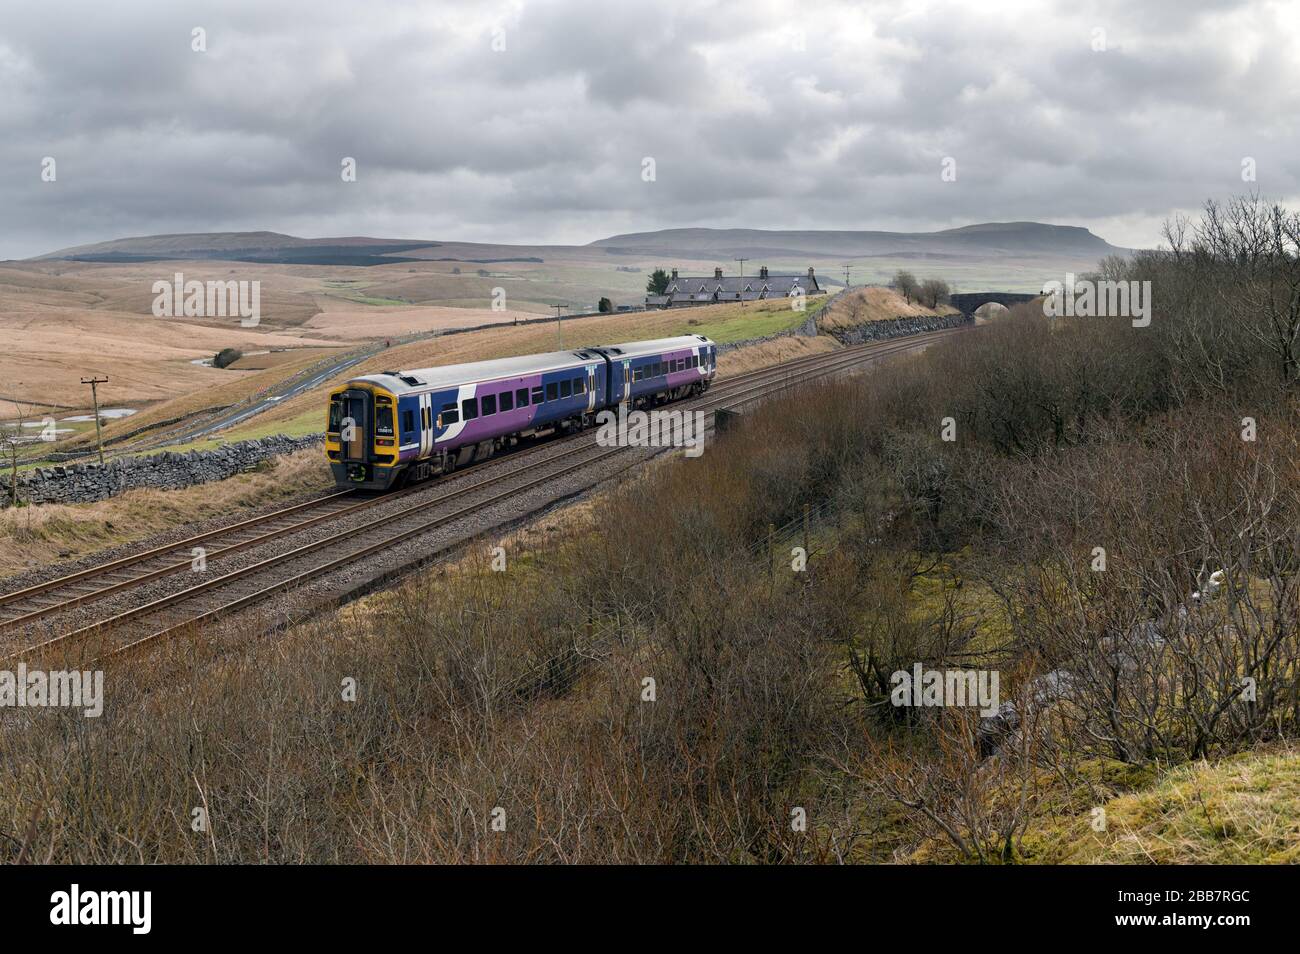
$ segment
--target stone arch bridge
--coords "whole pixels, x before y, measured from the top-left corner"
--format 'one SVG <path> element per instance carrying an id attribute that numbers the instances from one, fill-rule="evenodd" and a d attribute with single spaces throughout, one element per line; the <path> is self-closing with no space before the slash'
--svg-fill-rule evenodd
<path id="1" fill-rule="evenodd" d="M 1031 301 L 1040 296 L 1035 294 L 989 291 L 951 294 L 948 299 L 949 303 L 967 317 L 973 316 L 976 310 L 988 303 L 996 303 L 1009 307 L 1013 305 Z"/>

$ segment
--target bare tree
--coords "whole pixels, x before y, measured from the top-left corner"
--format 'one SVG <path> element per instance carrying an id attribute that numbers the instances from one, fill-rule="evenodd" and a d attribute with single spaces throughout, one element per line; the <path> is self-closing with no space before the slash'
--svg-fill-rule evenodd
<path id="1" fill-rule="evenodd" d="M 947 301 L 950 292 L 949 285 L 944 280 L 931 278 L 922 281 L 918 294 L 918 299 L 929 308 L 937 308 L 939 304 Z"/>
<path id="2" fill-rule="evenodd" d="M 978 713 L 967 710 L 929 710 L 924 730 L 911 738 L 888 738 L 880 742 L 867 735 L 865 756 L 859 765 L 843 765 L 868 787 L 901 806 L 906 812 L 905 823 L 919 839 L 937 835 L 947 840 L 966 861 L 1012 863 L 1023 835 L 1030 824 L 1039 795 L 1035 764 L 1041 746 L 1037 710 L 1026 707 L 1026 719 L 1016 731 L 1006 736 L 995 755 L 985 756 Z"/>
<path id="3" fill-rule="evenodd" d="M 25 441 L 24 429 L 29 409 L 17 401 L 12 401 L 16 416 L 11 421 L 0 424 L 0 452 L 9 469 L 9 494 L 11 506 L 17 506 L 19 501 L 18 490 L 18 478 L 19 448 Z"/>
<path id="4" fill-rule="evenodd" d="M 919 295 L 920 286 L 915 276 L 910 271 L 900 270 L 894 275 L 893 286 L 898 292 L 903 294 L 908 304 Z"/>
<path id="5" fill-rule="evenodd" d="M 1242 196 L 1223 203 L 1207 202 L 1203 217 L 1194 230 L 1191 256 L 1211 259 L 1219 300 L 1227 312 L 1242 323 L 1273 355 L 1283 387 L 1293 387 L 1300 373 L 1300 213 L 1265 203 L 1257 196 Z M 1178 227 L 1166 228 L 1166 236 L 1172 243 L 1180 234 Z"/>

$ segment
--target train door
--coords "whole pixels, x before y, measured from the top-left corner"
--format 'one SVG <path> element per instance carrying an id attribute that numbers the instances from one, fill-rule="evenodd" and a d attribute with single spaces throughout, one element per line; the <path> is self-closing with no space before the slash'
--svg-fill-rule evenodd
<path id="1" fill-rule="evenodd" d="M 344 394 L 344 410 L 343 430 L 341 437 L 344 447 L 344 455 L 347 460 L 364 462 L 367 458 L 366 434 L 368 430 L 368 424 L 366 392 L 349 391 Z"/>
<path id="2" fill-rule="evenodd" d="M 621 397 L 621 402 L 625 404 L 629 403 L 631 396 L 631 380 L 630 359 L 624 359 L 622 363 L 623 365 L 623 389 Z"/>
<path id="3" fill-rule="evenodd" d="M 597 378 L 596 374 L 597 370 L 596 366 L 592 365 L 587 367 L 587 384 L 588 400 L 587 413 L 593 412 L 596 406 L 597 398 Z"/>

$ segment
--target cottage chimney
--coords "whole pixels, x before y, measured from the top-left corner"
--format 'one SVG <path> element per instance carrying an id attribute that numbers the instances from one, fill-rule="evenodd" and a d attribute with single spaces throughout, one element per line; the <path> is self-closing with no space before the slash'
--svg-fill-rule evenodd
<path id="1" fill-rule="evenodd" d="M 678 270 L 675 266 L 671 271 L 671 278 L 674 280 L 678 279 Z"/>
<path id="2" fill-rule="evenodd" d="M 715 279 L 721 279 L 723 276 L 721 267 L 715 267 L 715 276 L 714 274 Z"/>
<path id="3" fill-rule="evenodd" d="M 814 268 L 809 266 L 807 275 L 810 280 L 814 279 Z"/>
<path id="4" fill-rule="evenodd" d="M 759 277 L 764 280 L 768 280 L 768 267 L 765 265 L 760 267 L 760 272 Z"/>

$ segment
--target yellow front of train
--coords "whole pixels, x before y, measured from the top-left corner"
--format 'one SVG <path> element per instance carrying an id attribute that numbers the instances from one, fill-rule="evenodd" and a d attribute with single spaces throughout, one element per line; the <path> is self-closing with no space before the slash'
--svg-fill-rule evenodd
<path id="1" fill-rule="evenodd" d="M 399 450 L 396 426 L 397 398 L 393 393 L 370 381 L 356 379 L 330 391 L 325 441 L 326 454 L 337 486 L 346 488 L 388 490 L 400 475 Z"/>

